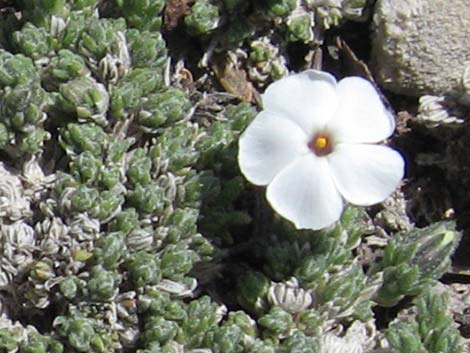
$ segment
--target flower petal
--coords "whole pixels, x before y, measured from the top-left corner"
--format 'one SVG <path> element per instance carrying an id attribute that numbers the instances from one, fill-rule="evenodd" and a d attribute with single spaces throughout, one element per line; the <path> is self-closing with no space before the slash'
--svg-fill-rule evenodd
<path id="1" fill-rule="evenodd" d="M 393 132 L 395 127 L 395 123 L 393 115 L 386 109 L 376 90 L 370 82 L 360 77 L 349 77 L 341 80 L 337 86 L 337 93 L 339 101 L 339 107 L 334 117 L 329 121 L 328 126 L 333 132 L 337 141 L 341 142 L 364 143 L 373 143 L 381 141 L 390 136 Z"/>
<path id="2" fill-rule="evenodd" d="M 295 122 L 309 135 L 313 134 L 314 129 L 323 128 L 327 121 L 332 117 L 338 106 L 338 100 L 336 94 L 336 81 L 334 77 L 327 73 L 316 70 L 307 70 L 301 73 L 290 75 L 271 84 L 266 90 L 262 97 L 263 104 L 263 108 L 278 115 Z"/>
<path id="3" fill-rule="evenodd" d="M 360 144 L 349 144 L 343 143 L 335 146 L 335 150 L 327 157 L 330 163 L 331 171 L 337 187 L 344 198 L 353 204 L 357 205 L 368 206 L 383 201 L 396 189 L 404 175 L 404 160 L 401 154 L 387 146 Z"/>
<path id="4" fill-rule="evenodd" d="M 282 216 L 293 222 L 298 229 L 320 229 L 329 226 L 339 219 L 342 211 L 343 204 L 342 199 L 336 188 L 329 169 L 327 158 L 319 158 L 310 153 L 296 160 L 278 174 L 268 186 L 266 196 L 273 209 Z"/>
<path id="5" fill-rule="evenodd" d="M 281 169 L 288 165 L 295 159 L 303 154 L 308 153 L 308 140 L 306 134 L 296 124 L 291 121 L 263 111 L 252 122 L 241 136 L 239 140 L 239 149 L 238 160 L 241 171 L 249 181 L 257 185 L 267 185 Z"/>

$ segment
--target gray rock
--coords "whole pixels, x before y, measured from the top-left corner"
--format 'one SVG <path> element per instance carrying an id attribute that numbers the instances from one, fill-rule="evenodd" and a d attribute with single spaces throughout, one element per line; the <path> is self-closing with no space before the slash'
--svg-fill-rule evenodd
<path id="1" fill-rule="evenodd" d="M 470 67 L 470 21 L 469 0 L 378 0 L 376 4 L 373 25 L 374 29 L 372 59 L 371 66 L 379 83 L 393 92 L 413 96 L 419 96 L 425 94 L 442 94 L 458 92 L 463 92 L 462 78 L 466 67 Z"/>

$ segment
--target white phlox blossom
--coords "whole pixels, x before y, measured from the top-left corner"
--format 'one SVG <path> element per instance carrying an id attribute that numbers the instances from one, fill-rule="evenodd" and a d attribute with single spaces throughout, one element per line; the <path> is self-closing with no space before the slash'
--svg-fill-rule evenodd
<path id="1" fill-rule="evenodd" d="M 238 161 L 242 172 L 249 181 L 257 185 L 267 185 L 266 197 L 275 211 L 292 222 L 300 229 L 320 229 L 331 225 L 341 217 L 344 199 L 354 205 L 367 206 L 383 201 L 396 189 L 404 174 L 404 160 L 400 153 L 387 146 L 374 144 L 388 138 L 394 132 L 395 124 L 392 114 L 386 109 L 373 85 L 361 77 L 347 77 L 338 82 L 331 74 L 315 70 L 308 70 L 276 81 L 268 87 L 262 97 L 263 109 L 240 137 Z"/>

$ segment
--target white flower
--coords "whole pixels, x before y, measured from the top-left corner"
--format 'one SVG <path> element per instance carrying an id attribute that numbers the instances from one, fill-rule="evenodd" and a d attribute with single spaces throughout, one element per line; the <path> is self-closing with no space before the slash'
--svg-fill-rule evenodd
<path id="1" fill-rule="evenodd" d="M 276 81 L 267 88 L 262 98 L 264 108 L 240 137 L 238 161 L 242 172 L 248 180 L 257 185 L 268 185 L 266 195 L 269 202 L 276 212 L 293 222 L 297 228 L 321 229 L 330 225 L 340 218 L 343 207 L 343 198 L 352 204 L 366 206 L 381 202 L 390 195 L 398 185 L 404 174 L 404 159 L 398 152 L 386 146 L 373 144 L 383 140 L 391 135 L 395 127 L 393 116 L 387 111 L 374 87 L 366 80 L 359 77 L 348 77 L 338 82 L 330 74 L 315 70 L 308 70 Z"/>

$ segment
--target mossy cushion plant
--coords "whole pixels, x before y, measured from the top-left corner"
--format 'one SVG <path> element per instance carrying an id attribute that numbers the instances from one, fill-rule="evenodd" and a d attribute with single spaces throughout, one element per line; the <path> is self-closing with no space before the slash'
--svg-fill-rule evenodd
<path id="1" fill-rule="evenodd" d="M 322 44 L 326 30 L 348 19 L 361 19 L 366 5 L 364 1 L 298 1 L 285 0 L 108 1 L 18 0 L 13 11 L 4 11 L 0 25 L 0 252 L 0 287 L 1 291 L 0 352 L 39 353 L 46 352 L 235 353 L 354 352 L 460 352 L 460 336 L 447 311 L 447 301 L 434 293 L 435 283 L 445 272 L 461 235 L 450 221 L 383 234 L 374 226 L 363 207 L 337 206 L 333 217 L 322 217 L 333 200 L 327 197 L 314 205 L 316 211 L 301 219 L 282 209 L 284 198 L 276 201 L 273 212 L 259 188 L 250 184 L 253 178 L 241 154 L 259 152 L 263 145 L 247 146 L 246 139 L 263 113 L 254 103 L 257 94 L 279 88 L 277 98 L 285 96 L 281 81 L 315 74 L 328 90 L 337 84 L 330 74 L 318 71 L 293 76 L 290 50 L 292 43 L 314 50 Z M 381 201 L 395 189 L 403 175 L 403 158 L 388 147 L 379 147 L 395 164 L 385 172 L 387 187 L 361 190 L 360 196 L 371 197 L 352 204 L 367 205 Z M 354 79 L 359 96 L 363 92 L 379 113 L 379 135 L 359 142 L 377 142 L 393 133 L 392 116 L 385 112 L 376 91 L 363 79 Z M 220 61 L 249 84 L 251 101 L 240 102 L 234 95 L 223 91 L 215 71 Z M 328 147 L 339 147 L 340 131 L 313 130 L 309 153 L 331 158 Z M 380 327 L 373 321 L 381 310 L 403 304 L 403 299 L 412 298 L 407 318 L 400 316 Z M 339 187 L 334 200 L 355 200 L 348 187 Z M 167 16 L 175 16 L 176 28 L 164 27 Z M 350 181 L 342 172 L 328 182 Z M 368 248 L 371 234 L 383 242 Z M 287 129 L 280 132 L 282 139 L 292 133 Z M 366 120 L 355 131 L 369 128 Z M 182 43 L 193 43 L 189 52 Z M 276 137 L 266 130 L 268 140 Z M 355 118 L 371 117 L 356 113 Z"/>

